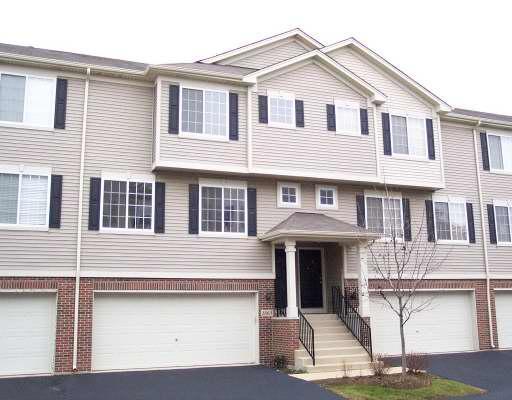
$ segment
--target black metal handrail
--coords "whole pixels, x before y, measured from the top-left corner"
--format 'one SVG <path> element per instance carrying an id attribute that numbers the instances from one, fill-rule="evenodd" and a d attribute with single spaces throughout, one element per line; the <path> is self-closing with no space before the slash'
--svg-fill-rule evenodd
<path id="1" fill-rule="evenodd" d="M 360 315 L 343 295 L 340 288 L 335 286 L 336 287 L 332 287 L 332 303 L 333 311 L 344 323 L 353 335 L 368 353 L 373 361 L 372 346 L 371 329 L 369 325 Z"/>
<path id="2" fill-rule="evenodd" d="M 315 366 L 315 349 L 314 330 L 310 323 L 307 320 L 300 310 L 298 311 L 300 328 L 299 331 L 299 337 L 300 341 L 306 350 L 312 358 L 313 366 Z"/>
<path id="3" fill-rule="evenodd" d="M 286 307 L 275 307 L 275 316 L 278 317 L 286 317 L 287 315 L 286 311 Z"/>

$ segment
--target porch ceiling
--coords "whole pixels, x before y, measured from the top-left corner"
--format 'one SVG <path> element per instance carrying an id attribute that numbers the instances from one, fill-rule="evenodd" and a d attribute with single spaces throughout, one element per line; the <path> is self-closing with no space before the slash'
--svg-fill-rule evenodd
<path id="1" fill-rule="evenodd" d="M 299 239 L 317 241 L 327 240 L 331 241 L 356 240 L 370 240 L 379 238 L 381 236 L 359 227 L 320 213 L 296 212 L 259 237 L 263 241 L 270 241 L 283 240 L 287 238 Z"/>

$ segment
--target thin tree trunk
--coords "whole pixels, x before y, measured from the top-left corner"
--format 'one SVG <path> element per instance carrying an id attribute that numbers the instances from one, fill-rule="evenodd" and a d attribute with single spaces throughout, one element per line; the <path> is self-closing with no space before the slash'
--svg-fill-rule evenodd
<path id="1" fill-rule="evenodd" d="M 405 343 L 404 324 L 403 307 L 403 300 L 400 296 L 398 299 L 399 303 L 399 318 L 400 328 L 401 350 L 401 360 L 402 372 L 402 376 L 404 379 L 407 371 L 407 369 L 406 348 Z"/>

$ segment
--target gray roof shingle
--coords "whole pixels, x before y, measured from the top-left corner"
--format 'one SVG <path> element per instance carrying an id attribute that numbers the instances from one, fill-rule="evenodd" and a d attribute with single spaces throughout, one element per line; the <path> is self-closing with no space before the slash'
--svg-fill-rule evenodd
<path id="1" fill-rule="evenodd" d="M 193 63 L 182 63 L 162 64 L 152 65 L 152 67 L 159 68 L 169 69 L 174 71 L 196 73 L 211 74 L 219 76 L 238 78 L 240 79 L 256 70 L 255 69 L 228 65 L 208 64 L 197 62 Z"/>
<path id="2" fill-rule="evenodd" d="M 295 212 L 266 233 L 281 231 L 301 231 L 324 232 L 355 233 L 369 233 L 366 229 L 361 228 L 345 222 L 320 213 Z"/>
<path id="3" fill-rule="evenodd" d="M 450 113 L 464 115 L 466 116 L 492 120 L 501 121 L 505 122 L 512 123 L 512 116 L 477 111 L 457 108 L 456 108 Z"/>

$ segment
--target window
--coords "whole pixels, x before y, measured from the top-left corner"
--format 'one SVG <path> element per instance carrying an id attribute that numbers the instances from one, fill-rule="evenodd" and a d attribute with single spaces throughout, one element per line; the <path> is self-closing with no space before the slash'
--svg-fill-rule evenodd
<path id="1" fill-rule="evenodd" d="M 201 135 L 209 136 L 211 138 L 226 139 L 228 132 L 228 93 L 223 91 L 195 89 L 182 87 L 182 99 L 181 132 L 186 134 Z"/>
<path id="2" fill-rule="evenodd" d="M 318 209 L 337 209 L 337 187 L 330 186 L 316 185 L 316 205 Z"/>
<path id="3" fill-rule="evenodd" d="M 489 157 L 491 170 L 503 171 L 512 173 L 512 136 L 488 134 L 489 152 Z"/>
<path id="4" fill-rule="evenodd" d="M 153 226 L 153 213 L 154 205 L 153 200 L 154 182 L 140 179 L 133 179 L 117 177 L 111 177 L 103 178 L 102 183 L 102 230 L 116 232 L 152 232 Z"/>
<path id="5" fill-rule="evenodd" d="M 269 112 L 268 121 L 269 126 L 288 128 L 295 128 L 295 98 L 293 94 L 280 92 L 274 92 L 268 91 L 268 108 Z"/>
<path id="6" fill-rule="evenodd" d="M 205 180 L 200 184 L 201 194 L 200 208 L 201 224 L 201 233 L 216 233 L 246 235 L 246 220 L 247 216 L 246 209 L 246 187 L 240 184 L 227 182 L 220 182 Z"/>
<path id="7" fill-rule="evenodd" d="M 296 183 L 278 183 L 277 193 L 278 199 L 277 198 L 278 207 L 296 208 L 300 208 L 301 202 L 300 184 Z"/>
<path id="8" fill-rule="evenodd" d="M 366 201 L 366 219 L 367 229 L 373 232 L 382 234 L 386 237 L 392 237 L 394 236 L 399 238 L 403 237 L 403 223 L 401 201 L 401 197 L 389 196 L 384 195 L 380 196 L 372 195 L 368 195 L 365 197 Z"/>
<path id="9" fill-rule="evenodd" d="M 23 168 L 22 173 L 19 168 L 12 167 L 0 170 L 0 227 L 15 228 L 41 228 L 43 229 L 48 227 L 49 206 L 49 185 L 51 177 L 49 170 L 41 169 L 31 169 Z"/>
<path id="10" fill-rule="evenodd" d="M 359 103 L 353 102 L 335 101 L 336 113 L 336 132 L 338 133 L 354 135 L 361 135 L 360 110 Z"/>
<path id="11" fill-rule="evenodd" d="M 0 121 L 15 124 L 22 124 L 36 127 L 53 128 L 56 82 L 55 78 L 48 78 L 0 73 Z"/>
<path id="12" fill-rule="evenodd" d="M 494 204 L 495 213 L 496 227 L 497 238 L 498 244 L 505 244 L 509 245 L 512 244 L 512 201 L 495 201 Z"/>
<path id="13" fill-rule="evenodd" d="M 392 150 L 393 154 L 401 155 L 405 155 L 422 158 L 427 158 L 427 146 L 426 139 L 427 135 L 426 128 L 426 120 L 423 118 L 419 118 L 407 116 L 391 115 L 391 119 L 390 123 L 391 127 L 392 145 Z"/>
<path id="14" fill-rule="evenodd" d="M 466 203 L 465 199 L 449 198 L 434 198 L 434 217 L 436 236 L 437 241 L 465 242 L 464 243 L 468 242 L 468 234 L 466 208 Z"/>

